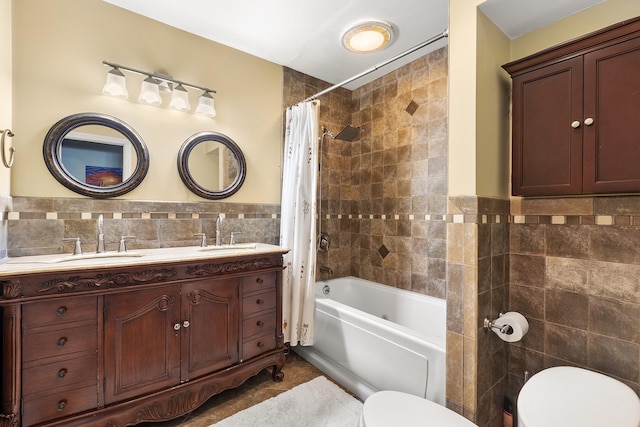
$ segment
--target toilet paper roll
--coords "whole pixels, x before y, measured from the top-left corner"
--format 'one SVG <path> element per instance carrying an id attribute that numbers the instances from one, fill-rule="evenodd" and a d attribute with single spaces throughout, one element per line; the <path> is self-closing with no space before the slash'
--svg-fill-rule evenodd
<path id="1" fill-rule="evenodd" d="M 528 322 L 524 316 L 517 312 L 507 312 L 495 320 L 493 331 L 503 340 L 507 342 L 516 342 L 522 339 L 523 336 L 528 332 L 529 326 Z M 510 326 L 512 330 L 511 333 L 504 333 L 499 330 L 506 325 Z"/>

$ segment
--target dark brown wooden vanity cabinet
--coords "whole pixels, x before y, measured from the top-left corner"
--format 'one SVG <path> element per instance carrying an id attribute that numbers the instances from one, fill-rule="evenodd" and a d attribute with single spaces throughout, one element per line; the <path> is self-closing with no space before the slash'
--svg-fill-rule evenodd
<path id="1" fill-rule="evenodd" d="M 238 386 L 265 368 L 271 367 L 274 381 L 281 381 L 285 358 L 282 330 L 282 251 L 259 255 L 105 268 L 74 269 L 11 275 L 0 272 L 2 327 L 2 365 L 0 426 L 124 426 L 171 419 L 192 411 L 213 395 Z"/>
<path id="2" fill-rule="evenodd" d="M 640 71 L 640 18 L 635 18 L 503 66 L 512 78 L 512 194 L 523 196 L 544 196 L 631 192 L 640 192 Z"/>

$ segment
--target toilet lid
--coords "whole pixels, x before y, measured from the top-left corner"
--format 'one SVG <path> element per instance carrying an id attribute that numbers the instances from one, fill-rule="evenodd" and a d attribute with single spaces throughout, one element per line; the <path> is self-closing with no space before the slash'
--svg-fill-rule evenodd
<path id="1" fill-rule="evenodd" d="M 387 427 L 391 426 L 414 427 L 478 427 L 462 416 L 434 402 L 410 394 L 394 391 L 379 391 L 366 398 L 361 419 L 365 427 Z"/>
<path id="2" fill-rule="evenodd" d="M 592 427 L 612 426 L 621 427 L 640 427 L 640 400 L 633 390 L 621 382 L 604 375 L 584 369 L 564 366 L 545 369 L 533 376 L 523 387 L 519 395 L 517 408 L 519 427 L 561 427 L 569 426 Z"/>

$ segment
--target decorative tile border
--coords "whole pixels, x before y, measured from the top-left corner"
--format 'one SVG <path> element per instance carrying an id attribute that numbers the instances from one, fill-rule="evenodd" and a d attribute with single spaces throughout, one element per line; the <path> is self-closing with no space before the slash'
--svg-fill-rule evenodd
<path id="1" fill-rule="evenodd" d="M 101 213 L 91 212 L 30 212 L 13 212 L 3 213 L 1 220 L 8 219 L 9 221 L 26 220 L 96 220 Z M 147 212 L 106 212 L 102 214 L 105 219 L 188 219 L 217 219 L 218 213 L 185 213 L 163 212 L 159 213 Z M 226 219 L 279 219 L 281 214 L 269 213 L 226 213 L 222 215 Z"/>

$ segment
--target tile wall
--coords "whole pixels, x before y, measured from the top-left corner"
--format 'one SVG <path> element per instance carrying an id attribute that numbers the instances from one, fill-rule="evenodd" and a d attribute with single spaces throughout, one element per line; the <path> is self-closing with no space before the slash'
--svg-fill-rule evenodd
<path id="1" fill-rule="evenodd" d="M 544 199 L 512 199 L 513 222 L 510 239 L 510 309 L 520 311 L 529 320 L 530 330 L 522 341 L 509 347 L 509 389 L 512 396 L 517 394 L 523 383 L 523 374 L 526 369 L 532 375 L 546 367 L 561 365 L 580 366 L 601 372 L 623 381 L 639 393 L 640 386 L 640 196 L 615 197 Z"/>
<path id="2" fill-rule="evenodd" d="M 13 210 L 7 213 L 8 255 L 12 257 L 69 252 L 73 252 L 73 242 L 63 242 L 63 238 L 81 238 L 83 251 L 89 252 L 96 251 L 96 220 L 101 213 L 105 221 L 105 242 L 107 251 L 117 250 L 120 236 L 136 236 L 127 244 L 130 249 L 153 248 L 198 245 L 200 239 L 193 234 L 205 232 L 210 243 L 215 240 L 215 223 L 219 213 L 225 214 L 222 237 L 226 243 L 232 231 L 241 231 L 242 235 L 236 237 L 237 242 L 257 242 L 277 244 L 279 237 L 279 226 L 280 206 L 224 203 L 220 202 L 154 202 L 123 200 L 113 200 L 13 197 Z"/>

